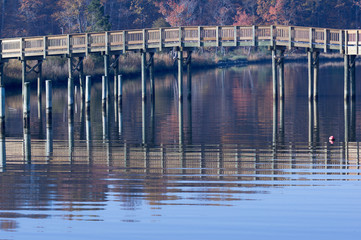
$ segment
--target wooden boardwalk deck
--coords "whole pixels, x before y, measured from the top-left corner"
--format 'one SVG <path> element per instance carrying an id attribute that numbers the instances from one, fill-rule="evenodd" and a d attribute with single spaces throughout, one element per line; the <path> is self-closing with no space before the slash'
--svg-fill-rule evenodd
<path id="1" fill-rule="evenodd" d="M 268 46 L 273 47 L 278 46 L 291 48 L 296 47 L 322 50 L 326 52 L 331 50 L 335 50 L 348 55 L 358 55 L 361 51 L 361 30 L 347 30 L 303 27 L 289 26 L 192 26 L 188 27 L 183 27 L 134 30 L 62 35 L 53 35 L 37 37 L 14 38 L 8 39 L 1 39 L 1 59 L 43 57 L 61 55 L 80 55 L 85 56 L 91 53 L 114 54 L 121 54 L 127 51 L 161 51 L 164 49 L 177 47 L 186 48 L 228 46 Z"/>

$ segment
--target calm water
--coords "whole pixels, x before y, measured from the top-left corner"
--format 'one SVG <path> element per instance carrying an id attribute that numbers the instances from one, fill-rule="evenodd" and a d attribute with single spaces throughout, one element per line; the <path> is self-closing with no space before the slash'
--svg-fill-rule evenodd
<path id="1" fill-rule="evenodd" d="M 343 104 L 343 67 L 323 65 L 320 69 L 320 97 L 318 103 L 309 103 L 307 99 L 307 64 L 285 64 L 285 101 L 273 103 L 270 65 L 250 66 L 242 68 L 221 69 L 198 72 L 193 75 L 192 100 L 179 105 L 175 75 L 162 76 L 156 79 L 156 99 L 142 104 L 139 79 L 125 82 L 122 108 L 110 100 L 106 110 L 102 110 L 100 81 L 93 85 L 91 109 L 88 117 L 78 92 L 74 116 L 68 116 L 66 90 L 55 86 L 53 98 L 53 126 L 46 125 L 45 104 L 38 106 L 37 97 L 32 95 L 31 135 L 23 135 L 21 97 L 19 92 L 7 92 L 6 142 L 0 140 L 0 150 L 6 150 L 6 161 L 2 162 L 0 176 L 0 239 L 232 239 L 356 239 L 361 232 L 361 194 L 359 152 L 360 101 Z M 327 141 L 330 135 L 336 136 L 336 141 L 333 145 Z M 23 154 L 31 150 L 31 157 Z M 360 86 L 356 89 L 360 96 Z"/>

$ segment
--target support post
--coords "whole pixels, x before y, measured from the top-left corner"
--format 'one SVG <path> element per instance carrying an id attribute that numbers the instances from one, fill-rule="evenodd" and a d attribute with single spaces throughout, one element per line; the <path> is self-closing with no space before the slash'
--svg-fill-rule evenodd
<path id="1" fill-rule="evenodd" d="M 52 84 L 51 80 L 46 80 L 46 120 L 47 128 L 51 127 L 52 125 Z"/>
<path id="2" fill-rule="evenodd" d="M 109 55 L 105 54 L 107 55 L 104 55 L 104 75 L 106 91 L 106 96 L 105 96 L 107 100 L 109 97 Z"/>
<path id="3" fill-rule="evenodd" d="M 277 53 L 275 48 L 273 48 L 272 51 L 272 72 L 273 88 L 273 99 L 276 100 L 278 95 L 277 86 Z"/>
<path id="4" fill-rule="evenodd" d="M 85 97 L 85 101 L 87 109 L 88 109 L 89 105 L 90 107 L 91 95 L 91 76 L 86 76 L 86 86 Z"/>
<path id="5" fill-rule="evenodd" d="M 183 93 L 183 53 L 182 49 L 179 49 L 178 52 L 178 89 L 179 95 L 178 93 L 179 99 L 178 97 L 179 101 L 182 101 Z"/>
<path id="6" fill-rule="evenodd" d="M 350 84 L 349 79 L 350 81 L 349 74 L 349 56 L 345 54 L 344 57 L 344 100 L 347 101 L 349 97 L 349 92 Z"/>
<path id="7" fill-rule="evenodd" d="M 25 91 L 24 89 L 24 85 L 26 81 L 26 61 L 24 58 L 22 61 L 21 59 L 22 67 L 22 92 L 23 96 L 25 94 L 24 91 Z"/>
<path id="8" fill-rule="evenodd" d="M 68 80 L 68 107 L 73 108 L 74 102 L 74 87 L 73 70 L 72 72 L 73 66 L 73 61 L 72 57 L 68 57 L 68 69 L 69 73 Z"/>
<path id="9" fill-rule="evenodd" d="M 280 54 L 278 62 L 279 72 L 279 91 L 280 99 L 282 100 L 284 97 L 284 50 L 280 50 Z"/>
<path id="10" fill-rule="evenodd" d="M 350 84 L 350 96 L 351 100 L 355 100 L 356 96 L 356 77 L 355 79 L 356 72 L 355 63 L 356 55 L 350 55 L 349 58 L 349 68 L 350 74 L 349 72 Z"/>
<path id="11" fill-rule="evenodd" d="M 114 70 L 114 98 L 115 102 L 117 100 L 118 92 L 118 83 L 119 67 L 119 55 L 115 55 L 115 60 L 113 68 Z"/>
<path id="12" fill-rule="evenodd" d="M 37 92 L 38 100 L 41 101 L 42 91 L 42 60 L 38 60 L 38 71 L 37 75 L 38 73 L 37 82 Z"/>
<path id="13" fill-rule="evenodd" d="M 84 57 L 79 57 L 79 80 L 80 92 L 80 96 L 83 101 L 84 98 L 85 87 L 84 84 L 84 65 L 83 63 Z"/>
<path id="14" fill-rule="evenodd" d="M 142 51 L 141 54 L 141 79 L 142 95 L 142 100 L 146 100 L 146 52 Z"/>
<path id="15" fill-rule="evenodd" d="M 106 78 L 105 76 L 102 76 L 102 101 L 103 107 L 105 106 L 107 97 L 107 85 L 106 87 L 107 83 Z"/>
<path id="16" fill-rule="evenodd" d="M 0 59 L 0 88 L 1 87 L 5 86 L 5 82 L 4 69 L 4 63 L 3 61 L 2 63 Z"/>
<path id="17" fill-rule="evenodd" d="M 155 92 L 154 75 L 154 52 L 150 52 L 149 54 L 150 56 L 149 73 L 150 83 L 151 99 L 154 100 L 155 96 Z"/>
<path id="18" fill-rule="evenodd" d="M 3 136 L 5 136 L 5 88 L 4 86 L 0 86 L 0 95 L 1 93 L 0 100 L 0 137 Z"/>
<path id="19" fill-rule="evenodd" d="M 316 100 L 317 100 L 318 96 L 318 84 L 319 60 L 319 51 L 314 51 L 313 54 L 313 99 Z"/>
<path id="20" fill-rule="evenodd" d="M 187 62 L 187 98 L 190 99 L 191 99 L 192 83 L 192 70 L 191 66 L 192 60 L 192 51 L 188 51 Z M 218 27 L 217 28 L 218 30 Z"/>
<path id="21" fill-rule="evenodd" d="M 123 86 L 122 79 L 122 75 L 118 75 L 118 97 L 119 103 L 122 103 L 122 96 L 123 88 L 122 84 Z"/>
<path id="22" fill-rule="evenodd" d="M 23 114 L 24 124 L 24 128 L 28 129 L 30 126 L 30 83 L 26 82 L 24 85 L 24 89 L 23 104 Z"/>
<path id="23" fill-rule="evenodd" d="M 51 113 L 52 111 L 52 84 L 51 80 L 46 80 L 46 111 L 47 113 Z"/>
<path id="24" fill-rule="evenodd" d="M 312 51 L 310 50 L 307 51 L 308 63 L 308 97 L 309 101 L 311 101 L 313 97 L 313 73 L 312 69 L 313 61 Z"/>

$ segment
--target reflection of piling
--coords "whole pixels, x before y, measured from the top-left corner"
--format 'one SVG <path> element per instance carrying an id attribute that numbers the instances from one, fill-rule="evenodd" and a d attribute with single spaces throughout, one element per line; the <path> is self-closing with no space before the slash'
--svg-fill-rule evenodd
<path id="1" fill-rule="evenodd" d="M 87 115 L 88 115 L 90 110 L 91 94 L 91 78 L 90 76 L 86 76 L 86 86 L 85 95 L 86 111 Z"/>
<path id="2" fill-rule="evenodd" d="M 0 118 L 0 136 L 5 136 L 5 90 L 4 86 L 0 86 Z"/>
<path id="3" fill-rule="evenodd" d="M 68 114 L 68 133 L 69 151 L 69 162 L 72 162 L 73 158 L 74 142 L 74 113 L 73 109 L 69 109 Z"/>
<path id="4" fill-rule="evenodd" d="M 24 157 L 24 161 L 28 163 L 32 162 L 31 161 L 31 152 L 30 125 L 30 83 L 26 82 L 24 85 L 23 110 L 23 120 L 24 136 L 23 151 Z"/>
<path id="5" fill-rule="evenodd" d="M 46 83 L 46 113 L 47 119 L 46 117 L 47 122 L 47 126 L 52 124 L 52 84 L 51 80 L 47 80 Z"/>
<path id="6" fill-rule="evenodd" d="M 178 51 L 178 97 L 179 101 L 182 101 L 183 93 L 183 51 Z"/>
<path id="7" fill-rule="evenodd" d="M 6 168 L 6 144 L 5 137 L 6 136 L 2 135 L 0 137 L 0 172 L 5 172 Z"/>
<path id="8" fill-rule="evenodd" d="M 53 140 L 52 121 L 52 84 L 51 80 L 46 80 L 46 155 L 48 158 L 51 157 L 53 150 Z"/>
<path id="9" fill-rule="evenodd" d="M 144 101 L 142 101 L 142 143 L 145 144 L 146 142 L 146 133 L 147 129 L 146 122 L 146 102 Z"/>
<path id="10" fill-rule="evenodd" d="M 102 101 L 103 109 L 106 104 L 107 94 L 107 85 L 106 87 L 107 83 L 106 78 L 105 76 L 102 76 Z"/>
<path id="11" fill-rule="evenodd" d="M 183 144 L 184 137 L 183 134 L 183 102 L 181 101 L 179 101 L 178 106 L 178 115 L 179 131 L 179 145 L 182 146 Z"/>
<path id="12" fill-rule="evenodd" d="M 24 89 L 23 106 L 23 121 L 24 119 L 23 125 L 24 129 L 29 129 L 30 127 L 30 83 L 26 82 L 24 85 Z"/>
<path id="13" fill-rule="evenodd" d="M 121 105 L 122 102 L 123 89 L 122 82 L 122 75 L 118 75 L 118 100 Z"/>
<path id="14" fill-rule="evenodd" d="M 1 81 L 0 86 L 0 131 L 0 172 L 4 172 L 6 168 L 6 155 L 5 136 L 5 89 Z"/>
<path id="15" fill-rule="evenodd" d="M 47 125 L 46 130 L 46 156 L 48 161 L 49 161 L 51 156 L 52 156 L 53 150 L 53 132 L 52 125 Z"/>

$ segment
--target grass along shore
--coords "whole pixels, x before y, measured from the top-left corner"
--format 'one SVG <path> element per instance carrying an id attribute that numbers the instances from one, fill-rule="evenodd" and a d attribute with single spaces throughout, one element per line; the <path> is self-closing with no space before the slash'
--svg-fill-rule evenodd
<path id="1" fill-rule="evenodd" d="M 264 64 L 271 63 L 271 57 L 270 52 L 264 49 L 260 49 L 252 52 L 250 48 L 242 48 L 228 49 L 224 48 L 220 50 L 209 49 L 200 49 L 192 53 L 192 69 L 195 71 L 209 68 L 222 67 L 251 64 Z M 50 79 L 55 81 L 59 84 L 66 84 L 68 75 L 67 58 L 63 57 L 55 57 L 49 56 L 43 63 L 43 79 Z M 126 79 L 139 77 L 141 70 L 141 61 L 139 53 L 129 53 L 120 56 L 119 63 L 120 72 Z M 171 52 L 167 53 L 155 53 L 154 57 L 155 73 L 162 74 L 176 71 L 177 67 L 177 61 Z M 5 65 L 4 69 L 6 86 L 17 86 L 21 85 L 21 62 L 17 60 L 10 60 Z M 84 59 L 84 75 L 100 76 L 104 74 L 103 63 L 103 56 L 91 56 Z M 303 52 L 285 52 L 285 62 L 300 62 L 307 61 L 307 55 Z M 321 54 L 320 59 L 321 62 L 338 62 L 343 61 L 343 56 L 339 54 Z M 35 73 L 31 73 L 26 76 L 28 81 L 35 83 L 37 77 Z M 36 61 L 28 61 L 27 63 L 32 66 L 36 64 Z M 74 72 L 75 80 L 78 76 L 78 72 Z M 185 60 L 188 53 L 184 53 Z M 114 74 L 111 68 L 110 75 Z"/>

